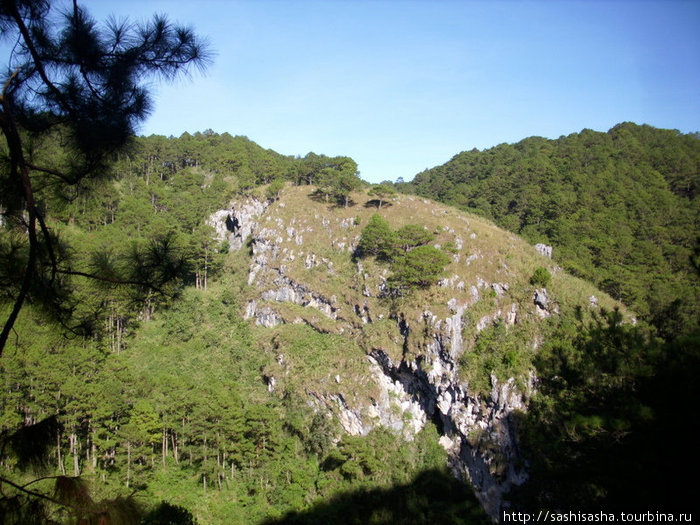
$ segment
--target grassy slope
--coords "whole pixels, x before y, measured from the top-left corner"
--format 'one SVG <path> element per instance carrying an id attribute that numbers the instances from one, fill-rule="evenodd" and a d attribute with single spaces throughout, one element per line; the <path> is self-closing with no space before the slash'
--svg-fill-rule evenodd
<path id="1" fill-rule="evenodd" d="M 372 391 L 362 371 L 365 365 L 362 352 L 380 346 L 395 359 L 401 359 L 402 345 L 396 322 L 389 319 L 400 311 L 414 328 L 421 324 L 423 311 L 429 310 L 440 319 L 453 315 L 447 303 L 452 300 L 466 307 L 464 335 L 468 353 L 477 337 L 476 323 L 487 315 L 496 320 L 516 305 L 518 313 L 517 337 L 526 338 L 520 346 L 528 356 L 517 371 L 524 374 L 529 366 L 533 342 L 542 336 L 543 326 L 535 312 L 533 300 L 534 287 L 528 281 L 538 266 L 547 267 L 554 277 L 547 291 L 563 316 L 573 315 L 577 307 L 589 308 L 589 296 L 596 295 L 600 307 L 610 310 L 621 305 L 588 283 L 567 274 L 519 237 L 473 215 L 418 197 L 402 195 L 379 211 L 365 192 L 353 193 L 353 205 L 346 208 L 314 198 L 310 187 L 286 187 L 281 199 L 270 206 L 259 223 L 279 246 L 278 255 L 268 262 L 271 267 L 281 268 L 289 278 L 329 300 L 337 310 L 337 320 L 330 319 L 317 309 L 284 303 L 266 302 L 288 323 L 306 323 L 328 334 L 324 359 L 308 354 L 309 349 L 293 343 L 293 329 L 288 326 L 257 330 L 258 336 L 268 347 L 281 337 L 292 362 L 305 363 L 304 372 L 289 379 L 302 389 L 327 387 L 334 391 L 342 389 L 352 398 L 364 394 L 370 396 Z M 415 293 L 396 303 L 378 297 L 380 282 L 390 274 L 389 266 L 369 258 L 354 260 L 352 250 L 373 213 L 383 214 L 393 229 L 412 223 L 423 225 L 436 234 L 433 244 L 442 245 L 450 241 L 461 247 L 445 270 L 446 284 Z M 253 286 L 244 291 L 247 299 L 257 299 L 261 291 L 277 288 L 272 281 L 276 273 L 261 273 Z M 487 391 L 488 371 L 464 370 L 464 377 L 475 381 Z M 374 323 L 365 324 L 355 312 L 356 305 L 367 309 Z M 508 289 L 501 297 L 491 290 L 490 283 L 506 284 Z M 334 376 L 352 377 L 353 385 L 337 385 Z M 306 260 L 311 255 L 315 256 L 315 265 L 306 269 Z M 353 339 L 352 343 L 343 343 L 339 336 Z M 473 296 L 472 287 L 478 288 L 479 298 Z M 314 362 L 313 371 L 308 370 L 308 360 Z M 362 295 L 367 288 L 373 297 Z M 367 401 L 358 399 L 360 406 Z"/>

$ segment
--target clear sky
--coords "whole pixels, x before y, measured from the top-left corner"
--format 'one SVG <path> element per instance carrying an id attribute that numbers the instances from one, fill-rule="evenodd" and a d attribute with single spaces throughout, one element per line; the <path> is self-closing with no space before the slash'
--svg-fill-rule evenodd
<path id="1" fill-rule="evenodd" d="M 605 131 L 620 121 L 630 121 L 687 132 L 700 130 L 700 1 L 460 1 L 364 1 L 88 0 L 83 3 L 97 19 L 104 20 L 109 13 L 139 21 L 158 11 L 206 36 L 217 56 L 206 73 L 168 85 L 156 85 L 156 108 L 139 133 L 173 135 L 210 129 L 248 137 L 262 146 L 289 155 L 321 154 L 351 156 L 358 163 L 361 177 L 370 181 L 412 179 L 416 173 L 445 162 L 460 151 L 517 141 L 531 135 L 554 138 L 586 128 Z"/>

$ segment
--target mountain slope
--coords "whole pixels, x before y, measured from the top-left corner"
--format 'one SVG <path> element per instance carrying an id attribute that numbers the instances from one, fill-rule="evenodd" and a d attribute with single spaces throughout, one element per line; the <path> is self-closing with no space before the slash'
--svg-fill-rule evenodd
<path id="1" fill-rule="evenodd" d="M 331 167 L 349 162 L 312 155 L 305 161 L 268 155 L 246 139 L 218 137 L 207 134 L 193 137 L 209 149 L 188 151 L 190 140 L 150 138 L 116 164 L 117 179 L 57 210 L 48 198 L 50 226 L 79 249 L 70 257 L 74 269 L 95 271 L 128 265 L 129 253 L 146 249 L 180 268 L 163 295 L 152 290 L 74 279 L 71 304 L 92 330 L 88 338 L 78 338 L 36 306 L 25 309 L 2 361 L 1 429 L 3 437 L 56 416 L 44 460 L 54 474 L 88 480 L 96 501 L 134 491 L 136 503 L 150 510 L 163 500 L 190 510 L 200 523 L 312 522 L 339 517 L 366 521 L 398 518 L 409 509 L 415 522 L 478 522 L 486 518 L 476 501 L 494 518 L 509 500 L 525 511 L 553 504 L 581 508 L 612 504 L 623 486 L 651 501 L 674 483 L 671 453 L 641 454 L 672 425 L 684 436 L 696 436 L 688 404 L 696 398 L 692 381 L 673 383 L 697 369 L 691 338 L 662 349 L 620 304 L 585 281 L 568 275 L 539 248 L 479 217 L 419 197 L 402 195 L 383 203 L 361 190 L 336 201 L 331 190 L 304 184 L 319 175 L 323 184 L 344 171 Z M 238 179 L 259 154 L 263 162 L 253 181 L 275 180 L 276 160 L 291 169 L 284 176 L 304 185 L 249 188 Z M 386 246 L 361 253 L 356 249 L 367 228 L 385 221 Z M 0 473 L 23 483 L 33 480 L 5 448 Z M 407 261 L 416 253 L 433 255 L 444 275 L 430 263 L 416 279 Z M 226 156 L 226 143 L 236 151 L 233 165 L 215 161 Z M 69 510 L 48 506 L 55 521 L 68 518 Z M 2 231 L 3 249 L 14 246 L 10 229 Z M 466 482 L 461 488 L 447 477 L 449 473 Z M 153 150 L 157 144 L 174 146 L 170 152 Z M 51 494 L 48 479 L 35 486 Z"/>
<path id="2" fill-rule="evenodd" d="M 401 196 L 379 211 L 366 193 L 352 194 L 355 205 L 347 208 L 325 203 L 306 187 L 288 187 L 278 201 L 269 204 L 251 200 L 234 202 L 231 209 L 211 216 L 219 235 L 234 251 L 245 249 L 244 238 L 251 235 L 248 286 L 241 292 L 246 302 L 244 317 L 255 322 L 257 343 L 276 358 L 262 369 L 271 392 L 305 392 L 316 407 L 333 413 L 348 434 L 364 435 L 376 428 L 388 427 L 409 439 L 428 421 L 435 421 L 442 436 L 440 442 L 449 451 L 453 472 L 472 483 L 490 515 L 497 516 L 505 493 L 528 477 L 520 465 L 513 413 L 525 409 L 532 387 L 535 354 L 548 338 L 552 319 L 580 317 L 588 320 L 602 308 L 610 310 L 620 305 L 581 280 L 569 276 L 524 241 L 476 217 L 417 197 Z M 390 265 L 370 257 L 358 258 L 355 251 L 364 226 L 377 211 L 395 229 L 415 223 L 435 234 L 432 244 L 452 247 L 444 278 L 434 286 L 399 297 L 389 293 Z M 553 277 L 546 290 L 529 283 L 536 269 L 547 266 Z"/>
<path id="3" fill-rule="evenodd" d="M 522 235 L 533 243 L 544 242 L 554 247 L 553 256 L 568 271 L 590 281 L 633 308 L 643 317 L 653 322 L 666 338 L 697 328 L 700 299 L 696 269 L 690 262 L 696 252 L 700 210 L 696 197 L 700 183 L 700 138 L 625 122 L 604 133 L 587 130 L 554 140 L 532 137 L 515 144 L 503 144 L 481 152 L 476 150 L 460 153 L 443 165 L 418 174 L 406 188 L 410 191 L 490 217 L 499 225 Z"/>

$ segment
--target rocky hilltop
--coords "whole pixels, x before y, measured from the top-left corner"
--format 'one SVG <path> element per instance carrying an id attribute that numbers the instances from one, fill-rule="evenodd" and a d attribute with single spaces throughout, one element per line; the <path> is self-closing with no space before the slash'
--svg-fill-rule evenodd
<path id="1" fill-rule="evenodd" d="M 454 474 L 471 483 L 488 514 L 497 517 L 509 489 L 527 479 L 527 469 L 519 459 L 514 413 L 527 410 L 528 398 L 538 381 L 528 361 L 546 336 L 545 320 L 551 316 L 617 306 L 610 298 L 551 264 L 552 247 L 532 245 L 482 219 L 418 197 L 401 196 L 381 208 L 364 193 L 353 194 L 353 206 L 340 207 L 315 198 L 309 187 L 288 187 L 274 203 L 252 198 L 239 200 L 209 218 L 220 241 L 227 241 L 231 251 L 248 249 L 248 277 L 243 316 L 256 325 L 271 362 L 263 371 L 271 396 L 293 383 L 301 384 L 313 409 L 334 415 L 348 434 L 363 435 L 376 426 L 389 427 L 409 441 L 428 419 L 436 423 L 441 435 L 440 444 L 448 451 Z M 396 298 L 387 294 L 388 267 L 372 259 L 355 257 L 363 226 L 377 212 L 395 228 L 416 223 L 435 233 L 435 247 L 452 243 L 451 261 L 437 286 Z M 317 332 L 347 339 L 347 352 L 342 355 L 330 354 L 314 365 L 315 372 L 300 383 L 297 375 L 305 368 L 304 357 L 292 354 L 283 334 L 285 327 L 300 324 L 310 326 Z M 505 357 L 495 364 L 479 354 L 479 337 L 497 327 L 518 338 L 521 355 Z M 553 277 L 548 288 L 537 288 L 528 281 L 537 267 L 546 267 Z"/>

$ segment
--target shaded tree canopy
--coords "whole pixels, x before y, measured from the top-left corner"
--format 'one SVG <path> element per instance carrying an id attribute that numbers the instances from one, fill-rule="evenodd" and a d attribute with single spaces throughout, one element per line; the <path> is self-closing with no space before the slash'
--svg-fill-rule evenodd
<path id="1" fill-rule="evenodd" d="M 368 195 L 377 197 L 377 208 L 381 209 L 383 203 L 393 198 L 396 192 L 393 187 L 390 183 L 381 183 L 372 186 L 368 193 Z"/>
<path id="2" fill-rule="evenodd" d="M 59 196 L 68 187 L 78 188 L 91 178 L 106 174 L 104 161 L 113 153 L 126 145 L 138 125 L 153 107 L 144 81 L 153 77 L 171 79 L 182 73 L 206 66 L 211 56 L 206 44 L 188 28 L 172 25 L 164 16 L 156 16 L 149 22 L 137 24 L 112 19 L 101 26 L 75 0 L 66 12 L 59 12 L 46 0 L 4 0 L 0 5 L 0 27 L 3 37 L 13 48 L 3 77 L 0 104 L 0 124 L 6 144 L 3 154 L 0 181 L 0 201 L 6 222 L 17 234 L 10 246 L 3 247 L 11 273 L 3 276 L 3 297 L 14 305 L 0 335 L 0 354 L 25 299 L 37 301 L 57 311 L 63 307 L 67 290 L 66 276 L 75 274 L 68 263 L 68 248 L 61 245 L 45 220 L 44 205 L 38 193 L 39 188 L 53 187 Z M 57 138 L 67 147 L 58 156 L 41 149 L 47 137 Z M 107 280 L 133 282 L 137 276 L 103 276 Z"/>

